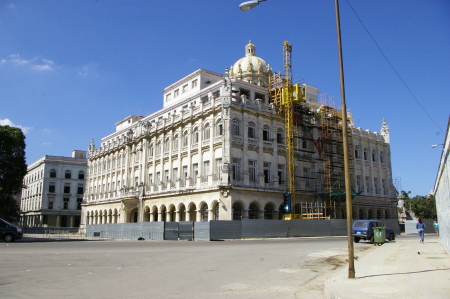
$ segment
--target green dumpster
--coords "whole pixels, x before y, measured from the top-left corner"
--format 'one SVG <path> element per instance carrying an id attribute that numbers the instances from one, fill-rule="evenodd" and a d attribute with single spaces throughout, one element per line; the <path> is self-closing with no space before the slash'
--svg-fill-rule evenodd
<path id="1" fill-rule="evenodd" d="M 386 228 L 384 227 L 375 227 L 373 228 L 374 232 L 374 245 L 382 245 L 385 241 L 385 236 Z"/>

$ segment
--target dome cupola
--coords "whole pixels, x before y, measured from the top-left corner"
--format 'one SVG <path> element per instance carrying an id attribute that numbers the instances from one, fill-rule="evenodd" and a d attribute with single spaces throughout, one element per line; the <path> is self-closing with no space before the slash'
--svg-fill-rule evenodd
<path id="1" fill-rule="evenodd" d="M 268 87 L 268 79 L 272 72 L 270 66 L 262 59 L 256 56 L 256 46 L 250 41 L 245 47 L 245 52 L 246 56 L 240 59 L 231 67 L 230 76 L 232 78 L 252 83 L 264 87 Z"/>

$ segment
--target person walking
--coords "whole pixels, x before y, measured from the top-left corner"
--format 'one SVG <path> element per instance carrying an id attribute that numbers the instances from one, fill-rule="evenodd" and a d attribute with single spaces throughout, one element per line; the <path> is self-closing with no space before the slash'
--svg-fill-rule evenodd
<path id="1" fill-rule="evenodd" d="M 434 225 L 435 229 L 435 232 L 438 237 L 439 235 L 439 225 L 438 220 L 436 220 Z"/>
<path id="2" fill-rule="evenodd" d="M 418 229 L 418 234 L 420 242 L 420 243 L 424 243 L 424 230 L 426 226 L 423 222 L 421 218 L 418 218 L 418 221 L 416 225 L 416 229 Z"/>

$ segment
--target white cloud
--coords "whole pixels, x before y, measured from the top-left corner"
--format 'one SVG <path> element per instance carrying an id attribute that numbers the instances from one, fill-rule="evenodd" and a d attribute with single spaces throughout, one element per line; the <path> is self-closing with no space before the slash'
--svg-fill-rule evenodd
<path id="1" fill-rule="evenodd" d="M 54 62 L 50 60 L 44 58 L 40 58 L 36 57 L 31 59 L 22 59 L 19 54 L 11 54 L 5 59 L 1 59 L 0 62 L 1 65 L 5 65 L 9 64 L 18 67 L 29 67 L 33 70 L 40 71 L 46 71 L 53 70 L 53 68 Z"/>
<path id="2" fill-rule="evenodd" d="M 22 133 L 27 134 L 31 129 L 32 131 L 33 127 L 25 127 L 18 125 L 14 124 L 11 120 L 7 119 L 0 119 L 0 125 L 7 125 L 11 127 L 15 127 L 19 128 L 24 132 Z"/>
<path id="3" fill-rule="evenodd" d="M 82 69 L 78 71 L 78 75 L 84 77 L 98 77 L 98 73 L 96 72 L 97 66 L 98 65 L 87 65 L 83 67 L 82 68 Z"/>

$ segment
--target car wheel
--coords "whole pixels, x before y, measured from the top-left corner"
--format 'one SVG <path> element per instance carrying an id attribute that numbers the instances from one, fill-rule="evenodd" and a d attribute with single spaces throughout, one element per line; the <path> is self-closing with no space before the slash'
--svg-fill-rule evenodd
<path id="1" fill-rule="evenodd" d="M 391 233 L 389 236 L 388 240 L 391 241 L 395 240 L 395 234 Z"/>
<path id="2" fill-rule="evenodd" d="M 361 238 L 355 237 L 354 236 L 354 241 L 355 243 L 359 243 L 360 239 Z"/>
<path id="3" fill-rule="evenodd" d="M 4 238 L 3 238 L 5 242 L 9 243 L 10 242 L 14 242 L 15 240 L 14 236 L 9 234 L 4 235 Z"/>

